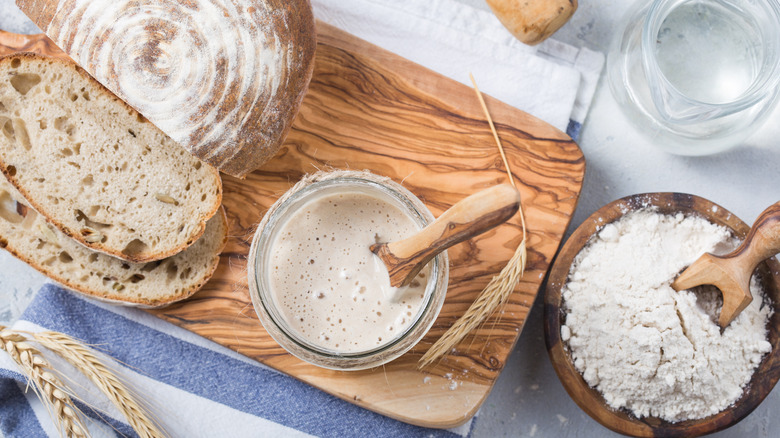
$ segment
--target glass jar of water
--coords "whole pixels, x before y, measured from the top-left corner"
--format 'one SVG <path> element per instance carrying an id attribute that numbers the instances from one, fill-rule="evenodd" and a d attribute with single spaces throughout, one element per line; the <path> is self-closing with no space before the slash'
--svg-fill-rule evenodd
<path id="1" fill-rule="evenodd" d="M 776 0 L 639 0 L 628 13 L 612 45 L 608 58 L 608 80 L 614 96 L 632 121 L 660 147 L 670 152 L 683 155 L 701 155 L 719 152 L 737 145 L 765 121 L 778 100 L 780 76 L 780 3 Z"/>

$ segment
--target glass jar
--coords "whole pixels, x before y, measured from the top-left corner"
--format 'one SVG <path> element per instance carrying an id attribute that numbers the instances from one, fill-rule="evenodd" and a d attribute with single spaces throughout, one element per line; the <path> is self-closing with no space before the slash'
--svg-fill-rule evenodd
<path id="1" fill-rule="evenodd" d="M 420 200 L 405 188 L 389 179 L 365 172 L 342 171 L 327 173 L 318 173 L 301 182 L 272 206 L 259 225 L 251 246 L 248 262 L 248 282 L 253 306 L 266 331 L 286 350 L 298 358 L 315 365 L 336 370 L 357 370 L 376 367 L 399 357 L 418 343 L 431 327 L 443 305 L 448 283 L 449 265 L 446 250 L 429 262 L 430 272 L 423 297 L 416 314 L 412 316 L 411 323 L 407 328 L 377 347 L 363 351 L 347 352 L 339 351 L 318 345 L 298 332 L 285 319 L 271 287 L 271 251 L 277 235 L 287 221 L 309 201 L 319 196 L 336 193 L 353 192 L 365 193 L 389 203 L 408 215 L 421 229 L 434 220 L 433 215 Z"/>
<path id="2" fill-rule="evenodd" d="M 629 11 L 611 46 L 607 62 L 608 81 L 613 94 L 632 122 L 653 140 L 654 144 L 672 153 L 683 155 L 703 155 L 722 151 L 738 144 L 764 122 L 778 100 L 778 82 L 780 78 L 780 5 L 777 0 L 640 0 Z"/>

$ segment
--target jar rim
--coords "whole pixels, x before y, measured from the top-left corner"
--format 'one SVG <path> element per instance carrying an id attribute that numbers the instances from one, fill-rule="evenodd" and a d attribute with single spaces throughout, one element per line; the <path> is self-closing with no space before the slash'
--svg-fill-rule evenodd
<path id="1" fill-rule="evenodd" d="M 283 220 L 321 191 L 336 187 L 359 188 L 390 197 L 394 204 L 411 217 L 421 229 L 434 220 L 433 215 L 417 197 L 402 186 L 387 178 L 380 177 L 380 181 L 361 177 L 362 172 L 351 172 L 346 175 L 318 180 L 298 190 L 288 197 L 278 200 L 269 210 L 255 233 L 248 261 L 248 280 L 254 306 L 259 318 L 272 338 L 290 353 L 301 359 L 322 367 L 336 369 L 360 369 L 377 366 L 403 354 L 416 344 L 427 332 L 441 309 L 448 282 L 448 257 L 445 250 L 430 262 L 431 269 L 423 300 L 411 324 L 390 340 L 374 348 L 352 352 L 342 352 L 317 345 L 304 338 L 289 326 L 273 303 L 270 288 L 267 283 L 266 256 L 276 232 L 283 224 Z M 417 336 L 410 343 L 409 336 Z"/>

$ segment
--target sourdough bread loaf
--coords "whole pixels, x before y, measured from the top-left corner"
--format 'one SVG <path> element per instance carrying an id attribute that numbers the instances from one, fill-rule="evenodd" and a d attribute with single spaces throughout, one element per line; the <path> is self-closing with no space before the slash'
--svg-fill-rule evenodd
<path id="1" fill-rule="evenodd" d="M 221 180 L 217 171 L 193 156 L 98 83 L 71 61 L 30 54 L 15 54 L 0 58 L 0 169 L 36 210 L 45 216 L 63 232 L 90 248 L 134 262 L 158 260 L 176 254 L 197 240 L 204 231 L 206 222 L 219 208 L 221 201 Z"/>
<path id="2" fill-rule="evenodd" d="M 205 233 L 192 245 L 182 252 L 163 260 L 144 263 L 132 263 L 90 250 L 53 227 L 39 214 L 25 203 L 24 199 L 6 179 L 0 176 L 0 246 L 54 280 L 70 288 L 93 297 L 119 303 L 141 306 L 158 306 L 186 298 L 202 287 L 215 271 L 219 261 L 219 255 L 227 240 L 227 224 L 223 209 L 207 221 Z"/>
<path id="3" fill-rule="evenodd" d="M 311 77 L 316 43 L 314 20 L 309 0 L 194 0 L 185 2 L 169 0 L 17 0 L 17 5 L 59 46 L 100 82 L 146 117 L 163 131 L 198 157 L 230 175 L 242 177 L 271 158 L 281 146 L 297 113 Z"/>

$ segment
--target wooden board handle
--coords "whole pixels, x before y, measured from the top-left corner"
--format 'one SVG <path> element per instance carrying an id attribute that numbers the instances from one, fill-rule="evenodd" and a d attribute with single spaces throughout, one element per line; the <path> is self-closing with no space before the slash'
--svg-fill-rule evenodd
<path id="1" fill-rule="evenodd" d="M 519 40 L 530 45 L 538 44 L 551 35 L 567 22 L 577 9 L 578 4 L 577 0 L 487 0 L 488 5 L 506 28 Z"/>
<path id="2" fill-rule="evenodd" d="M 385 263 L 389 271 L 391 284 L 396 287 L 410 283 L 423 267 L 440 252 L 456 244 L 487 231 L 507 221 L 518 211 L 520 203 L 520 194 L 512 185 L 501 184 L 468 196 L 454 205 L 417 234 L 398 242 L 375 244 L 371 246 L 371 251 L 377 254 Z"/>

